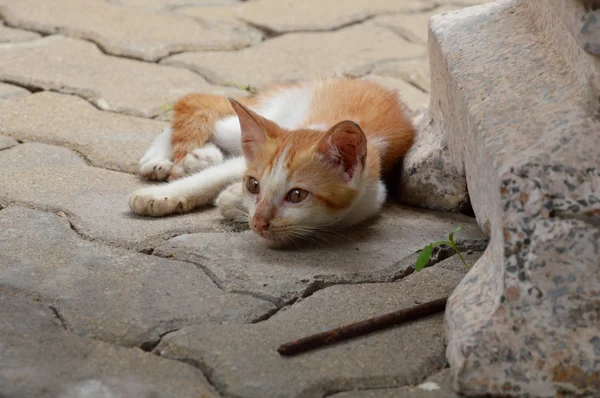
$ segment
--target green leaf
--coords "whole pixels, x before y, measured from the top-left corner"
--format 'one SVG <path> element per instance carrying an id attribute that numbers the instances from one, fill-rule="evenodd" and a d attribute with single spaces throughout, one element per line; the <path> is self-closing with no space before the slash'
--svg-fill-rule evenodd
<path id="1" fill-rule="evenodd" d="M 437 241 L 430 245 L 433 247 L 436 247 L 442 245 L 446 245 L 450 246 L 450 242 L 447 240 L 439 240 L 441 241 Z"/>
<path id="2" fill-rule="evenodd" d="M 417 260 L 415 266 L 415 271 L 419 272 L 420 271 L 428 265 L 431 256 L 432 254 L 433 248 L 432 244 L 424 247 Z"/>
<path id="3" fill-rule="evenodd" d="M 454 234 L 458 232 L 462 229 L 462 226 L 460 226 L 456 228 L 449 234 L 449 240 L 452 244 L 453 247 L 454 245 Z"/>

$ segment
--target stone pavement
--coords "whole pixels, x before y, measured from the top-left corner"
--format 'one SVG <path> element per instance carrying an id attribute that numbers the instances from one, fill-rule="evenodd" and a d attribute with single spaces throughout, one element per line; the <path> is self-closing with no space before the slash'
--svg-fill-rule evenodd
<path id="1" fill-rule="evenodd" d="M 278 80 L 308 79 L 340 73 L 364 77 L 398 90 L 414 112 L 427 106 L 430 86 L 427 53 L 427 20 L 433 14 L 483 1 L 451 0 L 351 0 L 343 3 L 331 0 L 77 0 L 0 0 L 0 245 L 0 397 L 395 397 L 452 397 L 444 353 L 442 315 L 293 358 L 280 358 L 275 348 L 289 340 L 449 294 L 465 274 L 459 260 L 448 251 L 439 251 L 428 270 L 410 274 L 419 249 L 462 224 L 457 240 L 472 265 L 488 243 L 472 217 L 389 204 L 380 218 L 322 246 L 283 250 L 265 249 L 245 227 L 222 222 L 213 209 L 162 219 L 137 218 L 128 211 L 127 194 L 146 183 L 135 176 L 137 162 L 155 135 L 169 122 L 171 104 L 185 93 L 199 91 L 238 96 Z"/>

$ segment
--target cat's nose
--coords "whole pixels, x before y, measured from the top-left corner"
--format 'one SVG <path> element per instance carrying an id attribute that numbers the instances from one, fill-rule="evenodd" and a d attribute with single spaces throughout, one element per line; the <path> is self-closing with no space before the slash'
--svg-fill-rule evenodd
<path id="1" fill-rule="evenodd" d="M 253 223 L 254 223 L 255 228 L 260 232 L 262 232 L 268 229 L 270 225 L 269 221 L 268 221 L 264 219 L 255 219 Z"/>

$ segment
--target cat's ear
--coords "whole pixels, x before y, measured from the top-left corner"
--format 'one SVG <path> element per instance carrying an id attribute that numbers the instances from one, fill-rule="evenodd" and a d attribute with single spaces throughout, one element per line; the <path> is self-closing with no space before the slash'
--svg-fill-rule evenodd
<path id="1" fill-rule="evenodd" d="M 262 117 L 248 108 L 244 106 L 234 99 L 228 98 L 239 119 L 241 129 L 242 151 L 247 160 L 253 160 L 256 156 L 257 152 L 268 139 L 273 137 L 277 134 L 278 126 L 274 123 Z"/>
<path id="2" fill-rule="evenodd" d="M 319 144 L 318 151 L 323 155 L 324 159 L 343 174 L 343 177 L 352 178 L 356 170 L 358 165 L 364 167 L 365 160 L 367 153 L 367 139 L 362 129 L 357 123 L 350 121 L 342 121 L 331 128 L 325 135 Z"/>

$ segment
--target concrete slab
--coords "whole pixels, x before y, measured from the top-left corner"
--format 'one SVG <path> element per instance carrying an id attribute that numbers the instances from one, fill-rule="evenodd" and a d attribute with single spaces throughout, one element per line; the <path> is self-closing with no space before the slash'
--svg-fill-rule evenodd
<path id="1" fill-rule="evenodd" d="M 308 245 L 286 250 L 266 248 L 257 235 L 250 231 L 239 233 L 202 233 L 178 236 L 158 245 L 154 252 L 159 255 L 192 262 L 204 268 L 225 290 L 247 292 L 274 300 L 287 301 L 308 294 L 318 288 L 332 284 L 386 281 L 404 274 L 415 262 L 418 251 L 426 245 L 443 237 L 460 224 L 465 228 L 457 237 L 463 247 L 475 247 L 481 250 L 486 247 L 486 239 L 474 223 L 474 219 L 463 215 L 432 212 L 390 205 L 378 219 L 371 223 L 330 236 L 319 245 Z"/>
<path id="2" fill-rule="evenodd" d="M 29 298 L 25 298 L 0 285 L 0 345 L 2 349 L 2 360 L 0 364 L 0 395 L 8 397 L 44 398 L 48 397 L 71 398 L 85 397 L 90 398 L 111 397 L 145 398 L 152 396 L 173 398 L 192 397 L 203 397 L 212 398 L 218 396 L 201 372 L 188 365 L 172 361 L 166 361 L 136 348 L 129 349 L 82 337 L 65 330 L 51 309 Z"/>
<path id="3" fill-rule="evenodd" d="M 168 124 L 163 122 L 113 113 L 100 111 L 84 99 L 71 95 L 66 95 L 50 92 L 40 92 L 17 100 L 0 102 L 0 133 L 24 141 L 34 141 L 71 148 L 84 156 L 93 166 L 136 174 L 139 168 L 139 160 L 149 147 L 152 141 Z"/>
<path id="4" fill-rule="evenodd" d="M 362 24 L 330 32 L 312 33 L 296 33 L 283 35 L 261 43 L 251 48 L 233 52 L 221 52 L 205 53 L 193 52 L 175 55 L 162 60 L 162 64 L 189 68 L 197 72 L 215 84 L 224 84 L 228 82 L 259 87 L 278 82 L 305 79 L 313 79 L 330 75 L 349 72 L 365 65 L 370 65 L 393 57 L 398 57 L 399 50 L 404 58 L 413 58 L 425 55 L 425 46 L 409 43 L 387 29 L 368 24 Z"/>
<path id="5" fill-rule="evenodd" d="M 127 346 L 152 346 L 165 332 L 188 325 L 214 322 L 231 324 L 249 322 L 259 319 L 275 308 L 271 303 L 248 296 L 222 292 L 202 270 L 192 264 L 168 260 L 86 241 L 74 232 L 65 218 L 51 213 L 17 207 L 9 207 L 0 211 L 0 278 L 2 284 L 39 297 L 54 306 L 70 331 L 82 335 Z"/>
<path id="6" fill-rule="evenodd" d="M 0 201 L 7 203 L 16 203 L 56 212 L 64 212 L 78 232 L 89 239 L 103 242 L 122 247 L 149 251 L 159 242 L 181 233 L 197 232 L 232 231 L 230 227 L 222 223 L 217 211 L 213 208 L 185 215 L 156 219 L 139 217 L 130 213 L 127 200 L 129 194 L 136 189 L 147 184 L 135 176 L 101 169 L 90 166 L 74 152 L 64 148 L 35 143 L 26 143 L 0 152 L 0 161 L 3 165 L 3 171 L 0 175 Z"/>
<path id="7" fill-rule="evenodd" d="M 93 43 L 60 36 L 49 36 L 39 40 L 17 44 L 0 45 L 0 80 L 7 82 L 14 82 L 23 86 L 39 88 L 69 94 L 76 94 L 104 110 L 145 117 L 152 117 L 164 113 L 167 107 L 184 95 L 191 92 L 204 92 L 225 95 L 244 94 L 241 90 L 210 85 L 201 77 L 188 70 L 104 55 Z"/>
<path id="8" fill-rule="evenodd" d="M 280 312 L 266 321 L 251 325 L 229 326 L 207 325 L 188 327 L 165 336 L 154 351 L 165 357 L 193 361 L 209 375 L 211 381 L 224 395 L 240 397 L 304 397 L 327 396 L 333 392 L 356 389 L 392 387 L 416 383 L 426 375 L 442 368 L 445 362 L 441 315 L 435 316 L 400 327 L 391 329 L 329 347 L 293 357 L 281 357 L 276 350 L 280 344 L 315 333 L 414 305 L 415 301 L 421 302 L 436 299 L 450 292 L 464 275 L 463 267 L 452 259 L 395 283 L 348 285 L 335 286 L 324 289 Z"/>
<path id="9" fill-rule="evenodd" d="M 105 1 L 81 0 L 74 2 L 67 0 L 55 0 L 50 3 L 44 0 L 0 0 L 0 5 L 4 19 L 12 25 L 47 34 L 59 33 L 63 35 L 88 40 L 98 44 L 108 54 L 131 57 L 148 61 L 155 61 L 173 53 L 196 50 L 235 50 L 261 41 L 262 33 L 238 21 L 205 21 L 201 23 L 185 16 L 166 13 L 160 13 L 125 7 Z"/>

